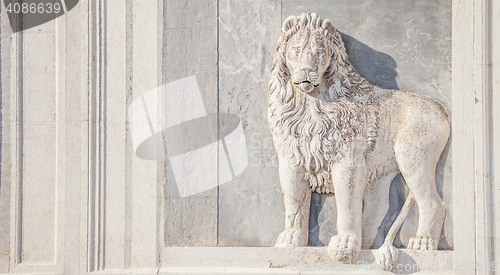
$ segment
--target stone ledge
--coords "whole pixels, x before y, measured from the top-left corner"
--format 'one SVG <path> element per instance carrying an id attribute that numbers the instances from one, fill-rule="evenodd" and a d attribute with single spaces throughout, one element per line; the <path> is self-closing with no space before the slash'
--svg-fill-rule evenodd
<path id="1" fill-rule="evenodd" d="M 162 267 L 159 274 L 186 274 L 197 273 L 210 274 L 233 273 L 256 274 L 341 274 L 372 274 L 387 273 L 374 263 L 374 250 L 363 250 L 357 262 L 352 264 L 339 264 L 333 261 L 327 252 L 326 247 L 302 247 L 291 249 L 268 247 L 168 247 L 163 250 Z M 453 262 L 453 251 L 419 251 L 402 249 L 400 253 L 399 259 L 394 271 L 395 274 L 422 273 L 451 273 L 451 266 Z"/>

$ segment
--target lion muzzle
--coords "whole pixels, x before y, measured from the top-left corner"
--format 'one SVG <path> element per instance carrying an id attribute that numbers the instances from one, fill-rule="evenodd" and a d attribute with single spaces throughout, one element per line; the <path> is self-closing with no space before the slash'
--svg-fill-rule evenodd
<path id="1" fill-rule="evenodd" d="M 319 78 L 315 70 L 311 68 L 303 68 L 298 71 L 298 72 L 295 77 L 296 81 L 294 83 L 299 89 L 305 93 L 310 93 L 314 88 L 319 86 L 319 83 L 314 83 L 317 82 Z"/>
<path id="2" fill-rule="evenodd" d="M 301 90 L 306 93 L 310 93 L 314 88 L 315 87 L 312 83 L 308 81 L 305 81 L 297 84 L 300 89 Z"/>

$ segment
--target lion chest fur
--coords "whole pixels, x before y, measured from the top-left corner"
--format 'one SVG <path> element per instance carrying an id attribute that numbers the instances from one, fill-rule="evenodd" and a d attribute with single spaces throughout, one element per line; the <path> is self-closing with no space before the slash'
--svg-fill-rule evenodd
<path id="1" fill-rule="evenodd" d="M 270 124 L 276 148 L 280 151 L 286 148 L 292 155 L 296 167 L 305 172 L 305 180 L 309 182 L 313 191 L 321 193 L 334 193 L 331 175 L 331 166 L 342 158 L 347 150 L 362 150 L 367 151 L 374 147 L 376 140 L 376 107 L 358 102 L 341 101 L 335 102 L 321 100 L 297 91 L 291 99 L 287 102 L 280 100 L 283 96 L 271 94 L 269 110 Z"/>

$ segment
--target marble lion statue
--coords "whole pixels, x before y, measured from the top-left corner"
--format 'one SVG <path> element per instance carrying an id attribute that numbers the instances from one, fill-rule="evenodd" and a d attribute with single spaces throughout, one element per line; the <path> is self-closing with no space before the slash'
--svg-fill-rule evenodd
<path id="1" fill-rule="evenodd" d="M 338 234 L 332 237 L 327 248 L 330 255 L 336 260 L 343 263 L 354 262 L 358 257 L 362 247 L 368 249 L 375 239 L 377 230 L 387 212 L 390 185 L 393 178 L 401 172 L 410 190 L 406 202 L 392 226 L 383 244 L 376 253 L 376 259 L 383 268 L 390 269 L 398 257 L 398 251 L 393 245 L 393 241 L 412 205 L 417 202 L 419 215 L 417 234 L 409 242 L 407 248 L 421 250 L 436 250 L 445 213 L 445 207 L 437 191 L 435 181 L 435 171 L 438 160 L 447 142 L 450 131 L 449 117 L 441 104 L 430 98 L 416 93 L 380 88 L 369 83 L 357 73 L 348 60 L 342 39 L 330 20 L 323 20 L 313 12 L 296 17 L 291 16 L 284 22 L 274 58 L 269 86 L 268 119 L 279 161 L 279 175 L 285 204 L 285 230 L 279 234 L 276 247 L 308 246 L 308 227 L 311 193 L 335 193 L 337 212 L 337 226 Z"/>

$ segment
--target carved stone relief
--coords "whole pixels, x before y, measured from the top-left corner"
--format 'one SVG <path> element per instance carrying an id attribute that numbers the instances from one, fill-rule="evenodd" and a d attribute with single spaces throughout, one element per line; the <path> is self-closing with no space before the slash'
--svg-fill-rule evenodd
<path id="1" fill-rule="evenodd" d="M 392 243 L 406 216 L 414 203 L 418 204 L 419 218 L 416 236 L 409 241 L 408 248 L 420 250 L 435 250 L 443 222 L 445 207 L 436 189 L 435 176 L 436 165 L 449 137 L 450 129 L 449 117 L 441 104 L 429 97 L 409 92 L 381 88 L 373 85 L 360 76 L 348 61 L 346 51 L 340 35 L 330 21 L 322 19 L 313 12 L 296 17 L 292 16 L 285 20 L 274 58 L 269 89 L 269 122 L 279 160 L 279 172 L 285 207 L 285 229 L 279 236 L 275 246 L 282 247 L 306 246 L 308 242 L 308 228 L 311 192 L 334 193 L 336 197 L 338 234 L 332 237 L 328 246 L 329 253 L 337 261 L 346 263 L 354 261 L 358 258 L 361 248 L 369 248 L 375 239 L 378 227 L 387 211 L 390 185 L 395 175 L 402 174 L 410 190 L 404 206 L 377 253 L 378 263 L 389 270 L 399 255 Z"/>

